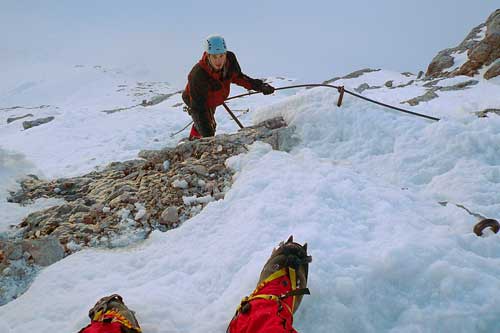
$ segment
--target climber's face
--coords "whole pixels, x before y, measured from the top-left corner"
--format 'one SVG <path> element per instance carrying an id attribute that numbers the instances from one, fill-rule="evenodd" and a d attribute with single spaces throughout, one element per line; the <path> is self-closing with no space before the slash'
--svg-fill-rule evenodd
<path id="1" fill-rule="evenodd" d="M 218 71 L 221 70 L 224 65 L 226 61 L 226 53 L 221 53 L 223 54 L 209 54 L 208 57 L 210 63 L 213 68 Z"/>

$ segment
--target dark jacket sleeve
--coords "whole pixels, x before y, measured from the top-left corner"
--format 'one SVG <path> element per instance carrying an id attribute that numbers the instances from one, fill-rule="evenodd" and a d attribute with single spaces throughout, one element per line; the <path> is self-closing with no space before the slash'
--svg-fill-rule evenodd
<path id="1" fill-rule="evenodd" d="M 234 53 L 229 51 L 228 50 L 227 55 L 230 65 L 229 71 L 231 74 L 231 80 L 232 82 L 249 90 L 252 89 L 256 91 L 261 91 L 261 86 L 262 88 L 263 81 L 258 79 L 254 79 L 242 73 L 240 66 Z"/>
<path id="2" fill-rule="evenodd" d="M 197 65 L 196 65 L 191 72 L 189 76 L 189 85 L 190 101 L 189 105 L 190 109 L 190 114 L 194 122 L 195 127 L 200 134 L 204 137 L 215 135 L 215 129 L 210 120 L 209 110 L 206 108 L 206 104 L 208 93 L 208 77 L 204 70 Z"/>

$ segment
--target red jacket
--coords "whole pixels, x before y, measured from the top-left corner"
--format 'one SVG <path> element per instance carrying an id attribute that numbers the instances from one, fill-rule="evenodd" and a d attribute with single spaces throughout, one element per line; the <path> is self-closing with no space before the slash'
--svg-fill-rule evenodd
<path id="1" fill-rule="evenodd" d="M 208 53 L 204 53 L 201 60 L 194 66 L 188 76 L 188 82 L 182 96 L 184 101 L 189 108 L 196 128 L 202 136 L 212 136 L 215 132 L 215 121 L 213 115 L 216 107 L 222 104 L 229 95 L 230 91 L 230 84 L 235 83 L 245 88 L 260 91 L 263 84 L 263 80 L 253 79 L 242 73 L 241 69 L 234 53 L 228 50 L 226 61 L 221 71 L 216 71 L 209 65 L 208 58 Z"/>

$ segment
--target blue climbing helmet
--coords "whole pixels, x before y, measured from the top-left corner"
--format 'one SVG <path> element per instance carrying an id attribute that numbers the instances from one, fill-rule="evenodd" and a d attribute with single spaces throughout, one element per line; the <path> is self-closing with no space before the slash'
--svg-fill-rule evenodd
<path id="1" fill-rule="evenodd" d="M 227 52 L 227 49 L 225 41 L 223 37 L 219 35 L 209 35 L 205 40 L 205 51 L 209 54 L 221 54 Z"/>

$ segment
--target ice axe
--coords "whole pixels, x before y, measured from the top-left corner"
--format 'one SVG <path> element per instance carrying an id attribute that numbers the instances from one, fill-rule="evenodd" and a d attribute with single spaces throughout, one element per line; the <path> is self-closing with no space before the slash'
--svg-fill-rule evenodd
<path id="1" fill-rule="evenodd" d="M 244 127 L 239 120 L 230 109 L 227 105 L 226 103 L 222 103 L 222 104 L 225 109 L 230 115 L 233 119 L 238 125 L 242 130 Z"/>

